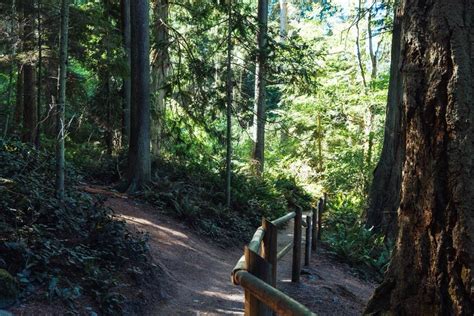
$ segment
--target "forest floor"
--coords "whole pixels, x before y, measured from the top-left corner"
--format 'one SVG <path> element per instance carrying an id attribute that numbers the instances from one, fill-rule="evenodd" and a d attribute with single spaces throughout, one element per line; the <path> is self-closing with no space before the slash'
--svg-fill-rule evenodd
<path id="1" fill-rule="evenodd" d="M 142 315 L 243 315 L 243 289 L 232 284 L 230 274 L 235 264 L 243 253 L 243 244 L 224 248 L 208 238 L 200 236 L 187 226 L 157 210 L 151 205 L 101 187 L 85 187 L 85 191 L 106 197 L 105 205 L 112 209 L 118 218 L 125 220 L 131 230 L 147 233 L 149 237 L 150 254 L 161 277 L 159 286 L 147 284 L 140 290 L 151 292 L 142 295 L 148 299 Z M 329 254 L 325 247 L 320 247 L 317 252 L 312 254 L 310 267 L 303 267 L 300 284 L 291 283 L 291 251 L 278 264 L 278 288 L 305 305 L 319 315 L 361 315 L 365 305 L 375 289 L 376 284 L 359 278 L 355 271 Z M 13 315 L 59 315 L 63 312 L 56 307 L 30 302 L 13 309 Z M 293 238 L 293 228 L 291 223 L 286 229 L 280 231 L 278 237 L 279 249 Z"/>
<path id="2" fill-rule="evenodd" d="M 239 247 L 223 248 L 209 239 L 199 236 L 187 226 L 166 215 L 158 212 L 150 205 L 131 199 L 126 196 L 97 189 L 92 189 L 97 193 L 108 194 L 106 205 L 113 209 L 117 216 L 125 220 L 132 229 L 148 233 L 150 238 L 149 243 L 152 257 L 156 265 L 162 269 L 164 277 L 161 281 L 161 299 L 146 307 L 147 315 L 243 315 L 243 290 L 231 283 L 230 272 L 243 252 L 243 245 Z M 313 253 L 309 267 L 304 267 L 299 285 L 291 282 L 291 254 L 286 255 L 278 264 L 278 282 L 277 287 L 304 304 L 319 315 L 360 315 L 375 288 L 376 284 L 359 278 L 349 266 L 333 258 L 324 247 L 320 247 L 317 253 Z M 280 232 L 278 238 L 280 246 L 292 239 L 292 224 Z"/>

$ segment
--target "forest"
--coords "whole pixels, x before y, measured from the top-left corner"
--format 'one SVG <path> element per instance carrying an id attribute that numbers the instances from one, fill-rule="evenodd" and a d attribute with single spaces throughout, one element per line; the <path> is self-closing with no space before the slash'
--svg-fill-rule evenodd
<path id="1" fill-rule="evenodd" d="M 467 0 L 89 0 L 0 0 L 0 316 L 25 315 L 270 315 L 312 315 L 474 315 L 474 124 L 474 2 Z"/>

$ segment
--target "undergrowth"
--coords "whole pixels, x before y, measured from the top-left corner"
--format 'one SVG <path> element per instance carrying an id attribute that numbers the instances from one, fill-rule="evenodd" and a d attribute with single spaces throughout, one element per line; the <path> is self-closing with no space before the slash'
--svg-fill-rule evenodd
<path id="1" fill-rule="evenodd" d="M 262 217 L 273 219 L 281 216 L 298 206 L 308 210 L 311 206 L 311 197 L 300 187 L 296 183 L 294 179 L 287 178 L 273 179 L 262 179 L 239 172 L 232 174 L 232 200 L 231 207 L 227 208 L 225 204 L 225 187 L 223 174 L 213 172 L 199 164 L 164 161 L 158 161 L 154 167 L 155 172 L 152 185 L 142 194 L 143 198 L 164 212 L 181 219 L 200 233 L 224 244 L 230 244 L 238 240 L 247 242 L 255 230 L 261 223 Z"/>
<path id="2" fill-rule="evenodd" d="M 63 208 L 55 197 L 54 190 L 54 158 L 46 152 L 38 151 L 26 145 L 14 142 L 7 142 L 0 139 L 0 268 L 6 269 L 19 282 L 21 289 L 21 297 L 34 297 L 51 301 L 60 299 L 74 312 L 80 307 L 78 301 L 92 300 L 92 309 L 103 314 L 122 314 L 126 305 L 126 298 L 122 295 L 126 289 L 136 285 L 143 276 L 149 264 L 147 252 L 146 237 L 131 235 L 127 230 L 124 223 L 113 218 L 109 209 L 105 208 L 101 202 L 82 192 L 76 186 L 82 177 L 69 165 L 67 169 L 66 197 Z"/>
<path id="3" fill-rule="evenodd" d="M 323 240 L 328 243 L 330 252 L 354 267 L 362 274 L 380 281 L 388 265 L 391 255 L 392 245 L 381 235 L 375 233 L 370 229 L 366 228 L 362 220 L 361 215 L 362 204 L 360 198 L 339 194 L 331 197 L 326 208 L 327 210 L 323 216 L 324 229 L 322 231 Z"/>
<path id="4" fill-rule="evenodd" d="M 148 184 L 148 189 L 137 194 L 138 197 L 153 205 L 162 212 L 172 216 L 186 223 L 200 234 L 211 238 L 225 245 L 235 243 L 235 241 L 248 241 L 255 230 L 261 223 L 262 216 L 273 219 L 283 215 L 297 207 L 307 210 L 311 209 L 312 197 L 292 178 L 283 176 L 278 178 L 267 176 L 263 179 L 252 175 L 247 171 L 234 170 L 232 177 L 232 199 L 231 207 L 227 208 L 225 204 L 225 177 L 222 172 L 214 171 L 213 165 L 188 155 L 185 159 L 167 159 L 155 160 L 152 165 L 152 183 Z M 118 180 L 126 171 L 126 161 L 124 153 L 114 156 L 106 155 L 91 143 L 87 145 L 71 145 L 70 158 L 87 176 L 87 181 L 108 184 Z"/>

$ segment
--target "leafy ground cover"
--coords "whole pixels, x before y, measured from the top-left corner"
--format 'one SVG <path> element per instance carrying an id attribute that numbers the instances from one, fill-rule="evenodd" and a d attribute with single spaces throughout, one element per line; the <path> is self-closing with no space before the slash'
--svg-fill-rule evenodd
<path id="1" fill-rule="evenodd" d="M 312 198 L 292 179 L 288 178 L 270 179 L 272 178 L 261 179 L 241 172 L 233 174 L 232 201 L 230 209 L 225 204 L 225 193 L 224 176 L 198 164 L 189 164 L 165 161 L 156 162 L 154 178 L 150 188 L 142 193 L 141 197 L 161 210 L 184 221 L 201 234 L 207 236 L 224 244 L 231 244 L 237 241 L 248 241 L 251 235 L 260 224 L 262 217 L 272 219 L 283 215 L 297 207 L 307 210 L 311 208 Z"/>
<path id="2" fill-rule="evenodd" d="M 9 280 L 8 286 L 12 289 L 6 293 L 0 290 L 0 309 L 26 298 L 50 301 L 62 301 L 71 312 L 86 308 L 89 313 L 120 314 L 131 308 L 134 298 L 127 294 L 127 290 L 137 285 L 145 278 L 155 277 L 148 273 L 150 265 L 145 236 L 132 234 L 125 228 L 125 223 L 114 218 L 110 210 L 104 207 L 101 201 L 77 189 L 81 177 L 70 165 L 68 168 L 65 203 L 61 206 L 54 193 L 54 160 L 50 154 L 16 142 L 0 140 L 0 283 Z"/>
<path id="3" fill-rule="evenodd" d="M 333 196 L 329 201 L 327 207 L 327 211 L 323 216 L 324 229 L 322 233 L 323 240 L 329 245 L 329 252 L 348 263 L 359 271 L 361 275 L 380 281 L 388 265 L 390 258 L 393 245 L 382 236 L 373 232 L 372 229 L 365 227 L 361 217 L 362 201 L 355 196 L 338 194 Z"/>

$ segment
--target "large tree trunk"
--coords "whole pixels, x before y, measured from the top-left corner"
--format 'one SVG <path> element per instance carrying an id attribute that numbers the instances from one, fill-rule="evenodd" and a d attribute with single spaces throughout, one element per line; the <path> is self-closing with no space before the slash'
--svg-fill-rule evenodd
<path id="1" fill-rule="evenodd" d="M 267 41 L 268 15 L 268 0 L 258 0 L 258 20 L 257 43 L 257 50 L 258 48 L 255 81 L 255 93 L 254 116 L 253 125 L 254 123 L 254 143 L 252 157 L 256 166 L 256 170 L 257 174 L 262 175 L 264 168 L 264 158 L 265 136 L 266 111 L 265 109 L 266 89 L 267 49 L 266 45 Z"/>
<path id="2" fill-rule="evenodd" d="M 61 5 L 60 55 L 59 74 L 59 95 L 56 114 L 56 135 L 57 139 L 56 150 L 56 194 L 59 200 L 63 203 L 64 199 L 65 157 L 65 149 L 64 145 L 65 129 L 65 114 L 66 92 L 68 57 L 68 43 L 69 11 L 69 0 L 62 0 Z"/>
<path id="3" fill-rule="evenodd" d="M 163 130 L 165 119 L 165 113 L 166 109 L 165 104 L 166 86 L 166 82 L 168 74 L 169 63 L 168 48 L 168 11 L 169 9 L 168 0 L 155 0 L 153 11 L 154 11 L 154 26 L 153 26 L 155 37 L 152 65 L 152 93 L 154 98 L 152 116 L 151 139 L 153 157 L 159 156 L 162 146 Z"/>
<path id="4" fill-rule="evenodd" d="M 130 72 L 122 78 L 123 85 L 122 90 L 122 96 L 123 100 L 122 107 L 122 146 L 129 143 L 130 135 L 130 122 L 131 100 L 131 87 Z M 130 46 L 131 36 L 130 13 L 130 0 L 121 0 L 121 20 L 123 43 L 123 47 L 127 66 L 127 70 L 130 71 L 131 57 Z"/>
<path id="5" fill-rule="evenodd" d="M 399 229 L 396 248 L 388 271 L 382 284 L 376 291 L 367 308 L 366 313 L 394 315 L 474 315 L 474 187 L 472 183 L 474 174 L 474 115 L 472 100 L 474 93 L 474 53 L 472 45 L 474 38 L 474 4 L 467 0 L 404 0 L 401 5 L 402 29 L 401 61 L 402 103 L 404 122 L 403 134 L 406 141 L 406 152 L 402 177 L 401 201 L 399 211 Z"/>
<path id="6" fill-rule="evenodd" d="M 131 2 L 131 77 L 132 81 L 131 92 L 132 107 L 131 114 L 131 133 L 129 150 L 128 173 L 128 192 L 133 192 L 142 189 L 146 183 L 150 181 L 151 177 L 150 150 L 150 73 L 149 52 L 150 48 L 149 41 L 149 0 L 137 0 Z"/>
<path id="7" fill-rule="evenodd" d="M 377 231 L 383 233 L 391 239 L 395 238 L 397 230 L 397 211 L 400 201 L 401 173 L 404 154 L 404 140 L 401 132 L 402 124 L 402 119 L 401 96 L 402 86 L 400 70 L 401 36 L 401 22 L 399 11 L 395 11 L 392 41 L 391 62 L 390 77 L 385 126 L 384 142 L 380 159 L 375 170 L 372 184 L 369 193 L 369 203 L 367 213 L 367 227 L 373 227 Z"/>

